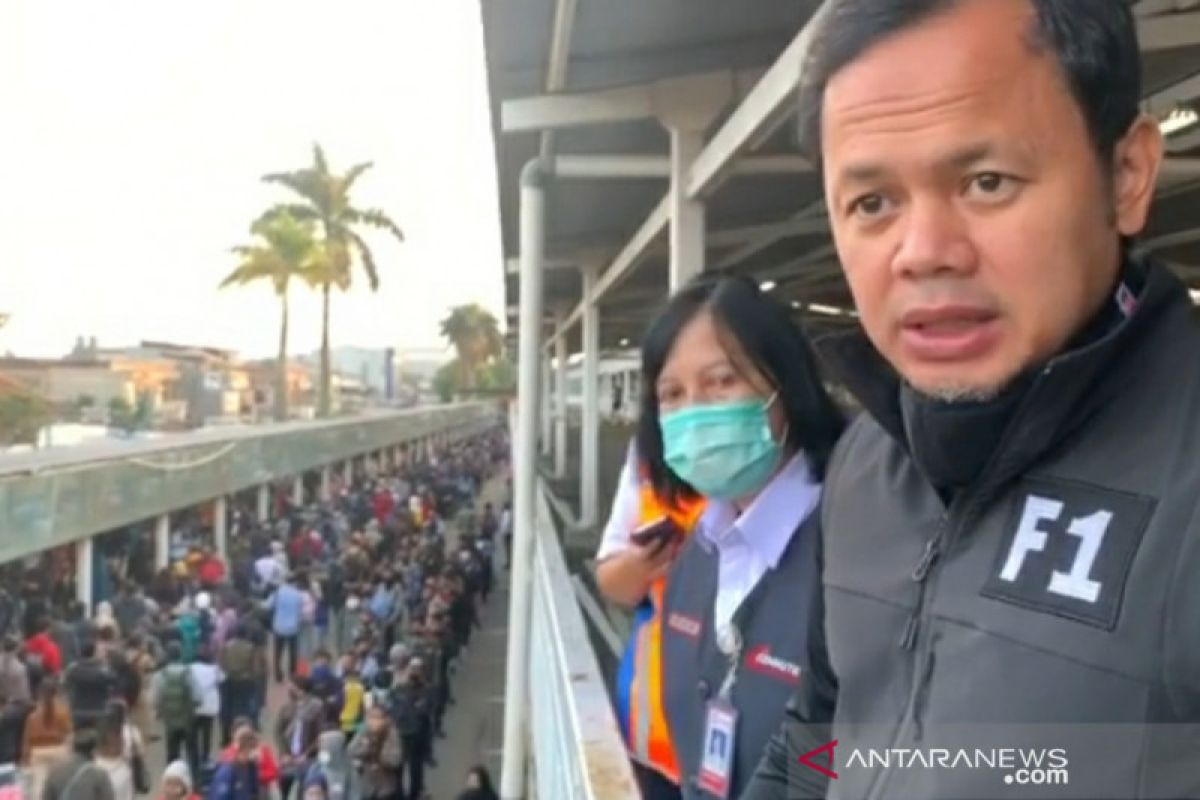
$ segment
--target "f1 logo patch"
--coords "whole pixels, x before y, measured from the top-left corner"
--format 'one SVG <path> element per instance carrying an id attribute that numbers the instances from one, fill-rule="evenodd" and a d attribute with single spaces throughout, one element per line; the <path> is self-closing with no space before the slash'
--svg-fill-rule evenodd
<path id="1" fill-rule="evenodd" d="M 1009 528 L 1000 543 L 993 571 L 982 591 L 984 596 L 1111 630 L 1118 619 L 1128 573 L 1156 504 L 1153 498 L 1064 480 L 1026 479 L 1018 488 Z"/>

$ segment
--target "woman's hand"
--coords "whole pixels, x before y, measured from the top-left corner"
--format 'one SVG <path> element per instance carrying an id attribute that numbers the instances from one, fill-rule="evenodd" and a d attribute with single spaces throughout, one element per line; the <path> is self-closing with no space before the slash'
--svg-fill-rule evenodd
<path id="1" fill-rule="evenodd" d="M 641 545 L 631 543 L 629 547 L 607 559 L 597 566 L 596 577 L 599 588 L 606 598 L 618 604 L 631 607 L 636 605 L 644 599 L 654 581 L 667 574 L 681 545 L 681 539 L 673 537 Z"/>

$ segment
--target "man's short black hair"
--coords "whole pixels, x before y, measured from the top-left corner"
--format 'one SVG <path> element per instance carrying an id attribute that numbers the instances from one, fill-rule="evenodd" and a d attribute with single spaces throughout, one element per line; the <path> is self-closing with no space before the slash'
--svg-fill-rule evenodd
<path id="1" fill-rule="evenodd" d="M 1142 88 L 1142 64 L 1133 15 L 1127 0 L 1029 0 L 1037 19 L 1027 38 L 1031 47 L 1051 52 L 1058 62 L 1069 87 L 1083 113 L 1092 142 L 1104 165 L 1109 166 L 1116 145 L 1138 117 Z M 826 11 L 806 61 L 800 95 L 800 133 L 802 145 L 815 162 L 819 162 L 822 106 L 828 81 L 878 43 L 964 2 L 981 0 L 827 0 L 833 5 Z"/>

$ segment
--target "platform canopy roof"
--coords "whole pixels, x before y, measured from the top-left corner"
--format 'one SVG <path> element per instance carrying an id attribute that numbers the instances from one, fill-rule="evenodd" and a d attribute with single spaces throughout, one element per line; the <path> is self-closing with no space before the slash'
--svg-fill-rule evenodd
<path id="1" fill-rule="evenodd" d="M 577 350 L 582 304 L 581 264 L 598 264 L 602 348 L 616 348 L 636 341 L 667 294 L 669 209 L 666 164 L 671 146 L 660 116 L 680 95 L 701 94 L 718 99 L 720 109 L 706 130 L 706 145 L 690 169 L 687 191 L 706 205 L 706 267 L 741 271 L 767 282 L 815 327 L 855 324 L 831 243 L 818 178 L 800 157 L 795 135 L 795 98 L 812 18 L 822 4 L 814 0 L 488 0 L 481 2 L 498 163 L 510 330 L 515 330 L 520 170 L 535 155 L 618 157 L 625 168 L 638 164 L 646 177 L 556 180 L 548 190 L 546 308 L 565 312 L 572 351 Z M 1168 122 L 1169 154 L 1152 223 L 1143 242 L 1200 289 L 1200 107 L 1200 2 L 1196 0 L 1142 0 L 1136 3 L 1146 74 L 1146 108 Z"/>

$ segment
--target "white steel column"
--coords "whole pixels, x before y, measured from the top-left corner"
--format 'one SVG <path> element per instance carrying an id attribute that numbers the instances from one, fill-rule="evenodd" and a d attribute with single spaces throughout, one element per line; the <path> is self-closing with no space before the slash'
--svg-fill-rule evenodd
<path id="1" fill-rule="evenodd" d="M 353 479 L 353 458 L 348 458 L 343 465 L 343 479 L 348 488 Z"/>
<path id="2" fill-rule="evenodd" d="M 304 502 L 304 477 L 302 473 L 293 479 L 292 496 L 292 501 L 295 506 L 303 506 Z"/>
<path id="3" fill-rule="evenodd" d="M 542 327 L 545 193 L 544 186 L 546 178 L 541 161 L 535 160 L 526 165 L 521 175 L 520 230 L 519 350 L 517 403 L 518 407 L 514 472 L 514 533 L 505 693 L 503 755 L 500 795 L 503 800 L 519 800 L 526 797 L 527 723 L 529 692 L 528 675 L 537 488 L 537 432 L 535 420 L 540 403 L 540 368 Z"/>
<path id="4" fill-rule="evenodd" d="M 555 370 L 554 393 L 554 440 L 555 444 L 553 477 L 560 478 L 565 476 L 567 469 L 568 409 L 567 399 L 568 385 L 568 344 L 565 334 L 555 339 Z"/>
<path id="5" fill-rule="evenodd" d="M 670 265 L 669 270 L 669 288 L 673 292 L 704 271 L 705 251 L 705 220 L 703 203 L 689 197 L 687 189 L 689 169 L 704 147 L 703 129 L 669 126 L 671 150 L 671 182 L 669 194 L 670 225 L 669 234 Z"/>
<path id="6" fill-rule="evenodd" d="M 76 589 L 77 600 L 82 604 L 89 619 L 91 615 L 93 598 L 93 564 L 94 556 L 93 539 L 89 537 L 76 542 L 75 549 Z"/>
<path id="7" fill-rule="evenodd" d="M 583 339 L 581 452 L 580 479 L 580 507 L 581 525 L 592 525 L 597 516 L 599 427 L 599 307 L 590 301 L 585 307 L 582 327 Z M 584 297 L 590 297 L 595 286 L 598 270 L 594 264 L 582 270 Z"/>
<path id="8" fill-rule="evenodd" d="M 271 484 L 263 484 L 258 487 L 257 498 L 257 515 L 259 522 L 266 522 L 270 518 L 271 504 Z"/>
<path id="9" fill-rule="evenodd" d="M 553 439 L 554 429 L 553 425 L 552 382 L 554 377 L 553 360 L 549 352 L 545 352 L 541 361 L 542 369 L 542 402 L 540 407 L 541 419 L 541 454 L 545 457 L 550 456 L 553 451 Z M 556 324 L 559 319 L 556 314 Z"/>
<path id="10" fill-rule="evenodd" d="M 214 548 L 217 554 L 221 559 L 226 559 L 228 552 L 228 506 L 227 497 L 223 496 L 213 499 Z"/>
<path id="11" fill-rule="evenodd" d="M 163 514 L 156 519 L 155 530 L 155 562 L 156 570 L 160 570 L 169 566 L 170 560 L 170 519 L 169 514 Z"/>
<path id="12" fill-rule="evenodd" d="M 320 498 L 321 502 L 329 502 L 332 498 L 332 469 L 328 464 L 321 469 Z"/>

